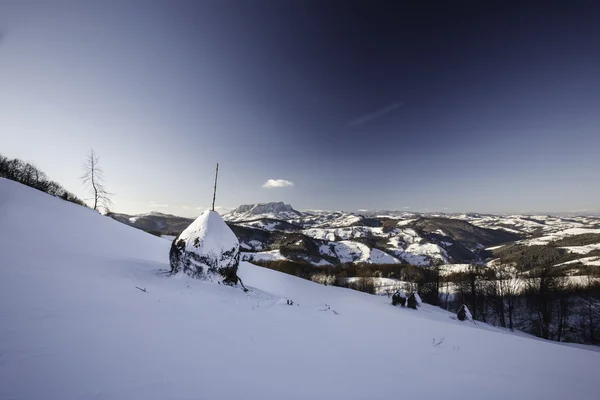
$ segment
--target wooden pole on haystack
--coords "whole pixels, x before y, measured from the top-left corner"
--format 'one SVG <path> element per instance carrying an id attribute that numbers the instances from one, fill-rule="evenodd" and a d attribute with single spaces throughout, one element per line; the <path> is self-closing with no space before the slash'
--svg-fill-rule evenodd
<path id="1" fill-rule="evenodd" d="M 212 206 L 211 210 L 214 211 L 215 206 L 216 192 L 217 185 L 218 171 L 219 165 L 217 162 L 216 166 L 215 181 L 214 186 L 213 197 Z"/>

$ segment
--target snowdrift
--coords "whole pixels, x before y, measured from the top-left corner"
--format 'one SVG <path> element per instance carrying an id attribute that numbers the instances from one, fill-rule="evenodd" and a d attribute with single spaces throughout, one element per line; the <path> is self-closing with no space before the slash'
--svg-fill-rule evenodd
<path id="1" fill-rule="evenodd" d="M 491 327 L 450 319 L 451 314 L 425 304 L 417 311 L 391 306 L 387 298 L 321 285 L 241 262 L 238 273 L 250 290 L 247 294 L 238 288 L 204 282 L 182 274 L 167 278 L 170 243 L 85 209 L 21 185 L 0 178 L 0 399 L 309 399 L 383 399 L 398 396 L 425 399 L 443 398 L 518 399 L 596 399 L 600 386 L 597 377 L 600 353 L 510 334 Z"/>

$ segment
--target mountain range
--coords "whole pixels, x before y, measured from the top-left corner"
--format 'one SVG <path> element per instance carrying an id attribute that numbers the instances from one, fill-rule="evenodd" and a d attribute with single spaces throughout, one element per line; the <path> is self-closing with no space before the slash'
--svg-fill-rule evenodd
<path id="1" fill-rule="evenodd" d="M 341 211 L 299 211 L 282 202 L 242 205 L 222 217 L 238 237 L 242 251 L 242 260 L 265 261 L 289 260 L 312 264 L 318 266 L 349 263 L 408 264 L 423 266 L 438 264 L 461 264 L 484 260 L 492 255 L 488 249 L 497 246 L 535 238 L 571 229 L 600 229 L 600 218 L 593 216 L 499 215 L 468 213 L 460 214 L 394 212 L 376 213 L 353 213 Z M 126 224 L 172 240 L 191 223 L 192 219 L 154 212 L 139 215 L 109 214 L 113 218 Z"/>

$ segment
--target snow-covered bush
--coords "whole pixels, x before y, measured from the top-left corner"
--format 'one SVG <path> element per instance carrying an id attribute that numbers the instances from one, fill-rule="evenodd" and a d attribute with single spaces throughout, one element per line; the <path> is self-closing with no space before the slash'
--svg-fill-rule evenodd
<path id="1" fill-rule="evenodd" d="M 457 318 L 461 321 L 466 321 L 464 320 L 472 321 L 472 316 L 467 306 L 463 304 L 459 310 L 457 314 Z"/>
<path id="2" fill-rule="evenodd" d="M 416 310 L 421 304 L 421 299 L 417 292 L 412 292 L 410 296 L 408 298 L 406 304 L 407 302 L 407 307 L 411 308 Z"/>
<path id="3" fill-rule="evenodd" d="M 399 305 L 403 307 L 406 306 L 407 297 L 405 293 L 401 290 L 398 290 L 393 294 L 392 299 L 392 305 L 397 306 L 395 305 Z"/>

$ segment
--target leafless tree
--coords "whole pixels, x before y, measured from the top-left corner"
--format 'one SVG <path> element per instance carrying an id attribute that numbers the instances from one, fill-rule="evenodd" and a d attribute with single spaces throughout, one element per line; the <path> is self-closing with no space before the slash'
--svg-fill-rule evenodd
<path id="1" fill-rule="evenodd" d="M 98 211 L 101 206 L 106 212 L 112 204 L 110 197 L 112 194 L 107 191 L 104 185 L 103 169 L 99 166 L 99 158 L 96 154 L 92 148 L 83 166 L 85 171 L 84 174 L 81 178 L 86 190 L 90 192 L 93 196 L 93 209 Z"/>
<path id="2" fill-rule="evenodd" d="M 494 275 L 488 285 L 488 295 L 494 299 L 491 304 L 498 316 L 501 327 L 506 327 L 506 317 L 508 317 L 508 328 L 513 331 L 515 309 L 523 283 L 517 269 L 507 264 L 500 264 L 494 267 Z"/>
<path id="3" fill-rule="evenodd" d="M 551 336 L 554 318 L 557 317 L 556 332 L 556 338 L 560 342 L 568 317 L 568 302 L 562 300 L 566 287 L 566 278 L 562 272 L 551 264 L 547 264 L 539 267 L 532 271 L 532 278 L 527 280 L 527 291 L 533 300 L 534 319 L 538 327 L 539 336 L 545 339 L 551 339 Z"/>
<path id="4" fill-rule="evenodd" d="M 588 274 L 587 279 L 587 285 L 590 290 L 590 294 L 586 296 L 587 304 L 587 313 L 589 325 L 589 331 L 590 341 L 592 344 L 596 344 L 598 338 L 594 335 L 597 325 L 597 320 L 600 315 L 600 308 L 598 305 L 600 297 L 599 295 L 600 293 L 600 274 L 596 271 L 594 275 Z M 595 299 L 593 295 L 595 291 L 596 297 Z"/>

